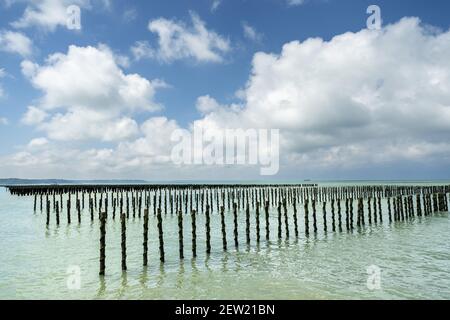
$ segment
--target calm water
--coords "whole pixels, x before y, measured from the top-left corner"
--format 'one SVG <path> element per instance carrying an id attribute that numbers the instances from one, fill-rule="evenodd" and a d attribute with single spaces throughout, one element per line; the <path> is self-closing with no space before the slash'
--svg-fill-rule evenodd
<path id="1" fill-rule="evenodd" d="M 276 241 L 277 211 L 271 211 L 271 242 L 265 241 L 263 229 L 260 245 L 255 244 L 254 215 L 252 211 L 252 242 L 249 248 L 245 243 L 245 213 L 239 212 L 240 227 L 239 232 L 240 246 L 238 251 L 234 250 L 232 213 L 226 214 L 229 253 L 223 253 L 219 217 L 215 210 L 211 218 L 212 238 L 212 253 L 208 258 L 205 254 L 204 215 L 197 216 L 198 258 L 191 259 L 191 239 L 190 216 L 184 215 L 185 259 L 181 263 L 178 257 L 178 242 L 177 219 L 169 214 L 163 217 L 166 257 L 164 266 L 159 263 L 158 242 L 155 217 L 151 213 L 149 223 L 149 268 L 142 268 L 142 219 L 130 217 L 127 225 L 128 273 L 122 273 L 120 258 L 120 221 L 107 221 L 106 278 L 98 277 L 99 221 L 90 222 L 87 209 L 83 214 L 81 226 L 77 222 L 75 210 L 72 208 L 72 224 L 67 226 L 65 209 L 61 216 L 61 226 L 56 228 L 53 214 L 49 229 L 45 224 L 45 213 L 33 212 L 33 199 L 13 197 L 0 187 L 0 298 L 25 299 L 249 299 L 450 299 L 450 222 L 448 213 L 441 213 L 404 222 L 389 224 L 385 207 L 383 224 L 368 226 L 359 231 L 332 233 L 329 223 L 327 235 L 323 233 L 321 208 L 318 207 L 319 233 L 305 238 L 303 208 L 299 205 L 299 239 L 295 239 L 291 221 L 291 240 Z M 367 286 L 367 267 L 377 265 L 381 271 L 381 289 L 371 291 Z M 79 290 L 68 289 L 68 268 L 77 265 L 81 271 L 81 286 Z M 266 225 L 261 215 L 261 229 Z"/>

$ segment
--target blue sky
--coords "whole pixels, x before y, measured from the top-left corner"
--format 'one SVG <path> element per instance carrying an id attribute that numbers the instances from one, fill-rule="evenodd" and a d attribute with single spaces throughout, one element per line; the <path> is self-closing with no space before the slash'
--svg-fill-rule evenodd
<path id="1" fill-rule="evenodd" d="M 447 142 L 450 130 L 448 83 L 449 65 L 431 53 L 437 47 L 437 55 L 444 57 L 448 50 L 444 45 L 449 27 L 450 2 L 446 1 L 394 1 L 306 0 L 302 3 L 291 3 L 287 0 L 245 0 L 147 1 L 85 0 L 68 1 L 0 0 L 0 84 L 1 88 L 0 103 L 0 177 L 127 178 L 165 179 L 230 178 L 263 179 L 251 168 L 176 168 L 176 175 L 172 166 L 161 159 L 150 159 L 166 152 L 162 142 L 134 155 L 122 154 L 126 148 L 137 148 L 138 139 L 162 139 L 153 135 L 159 132 L 169 134 L 167 122 L 177 123 L 171 127 L 187 128 L 196 121 L 209 125 L 227 122 L 232 116 L 223 116 L 233 104 L 243 109 L 233 126 L 280 128 L 283 143 L 280 173 L 271 179 L 329 178 L 349 179 L 390 178 L 397 179 L 450 178 L 450 148 Z M 51 105 L 42 101 L 51 96 L 60 102 L 69 89 L 46 83 L 40 76 L 45 67 L 58 69 L 46 59 L 56 53 L 69 56 L 69 45 L 79 48 L 82 55 L 88 47 L 108 51 L 117 63 L 116 67 L 125 75 L 137 74 L 142 79 L 157 80 L 166 85 L 153 85 L 143 97 L 160 106 L 157 110 L 148 106 L 117 111 L 117 119 L 96 112 L 95 102 L 104 101 L 95 96 L 92 105 L 85 99 L 70 98 L 67 106 Z M 375 94 L 371 90 L 372 80 L 395 84 L 399 82 L 388 68 L 397 65 L 407 75 L 409 68 L 414 78 L 416 66 L 427 75 L 439 69 L 439 89 L 431 76 L 428 83 L 404 83 L 398 88 L 415 97 L 421 88 L 433 95 L 442 95 L 427 119 L 405 119 L 402 115 L 403 109 L 392 113 L 399 121 L 387 124 L 382 120 L 391 104 L 405 103 L 404 108 L 415 108 L 419 115 L 428 96 L 420 96 L 417 100 L 392 97 L 387 92 L 377 93 L 379 109 L 364 105 L 371 113 L 370 120 L 343 119 L 340 123 L 335 117 L 316 127 L 301 122 L 308 112 L 329 110 L 333 101 L 338 114 L 353 113 L 345 100 L 354 101 L 368 87 L 364 99 Z M 273 115 L 274 123 L 268 119 L 255 119 L 258 109 L 262 118 L 268 116 L 258 102 L 257 84 L 263 81 L 263 76 L 277 76 L 299 105 L 292 118 L 299 117 L 297 122 L 277 119 L 288 114 L 279 107 L 280 117 Z M 161 52 L 160 33 L 149 30 L 149 22 L 164 21 L 194 34 L 195 18 L 212 39 L 211 46 L 200 52 L 187 46 L 174 53 Z M 105 136 L 92 128 L 66 126 L 77 132 L 62 136 L 54 133 L 53 127 L 66 128 L 51 119 L 75 112 L 83 102 L 99 118 L 111 122 L 113 132 L 117 121 L 127 118 L 130 130 L 116 137 Z M 357 55 L 379 53 L 375 58 L 380 67 L 373 79 L 357 74 L 352 78 L 368 82 L 364 88 L 348 84 L 349 91 L 339 95 L 330 85 L 335 82 L 339 83 L 342 73 L 352 75 L 354 71 L 345 69 L 352 60 L 350 46 L 364 42 L 365 37 L 374 43 L 364 51 L 355 50 Z M 324 43 L 335 43 L 333 38 L 348 33 L 355 35 L 348 43 L 349 52 L 322 46 L 317 55 L 332 55 L 346 61 L 345 65 L 315 61 L 309 66 L 303 59 L 304 42 L 311 38 L 321 38 Z M 290 75 L 275 69 L 268 73 L 253 62 L 259 53 L 277 56 L 277 63 L 282 67 L 283 46 L 295 41 L 293 52 L 286 50 L 285 61 L 301 67 Z M 46 18 L 52 15 L 47 10 L 56 10 L 74 3 L 81 7 L 81 30 L 70 30 L 60 22 L 62 17 Z M 367 33 L 361 33 L 366 27 L 367 7 L 372 4 L 380 6 L 385 36 L 381 35 L 375 40 Z M 221 108 L 207 114 L 198 111 L 199 97 L 207 97 Z M 30 106 L 45 111 L 47 120 L 23 121 Z M 309 92 L 314 84 L 325 80 L 329 89 L 302 100 L 303 92 Z M 12 33 L 28 38 L 29 44 L 20 51 L 8 40 Z M 148 44 L 146 56 L 138 57 L 133 50 L 138 43 Z M 416 50 L 416 46 L 424 50 L 407 64 L 402 54 Z M 33 75 L 24 73 L 24 61 L 39 66 Z M 277 85 L 263 84 L 262 88 L 275 93 L 286 92 Z M 400 25 L 403 17 L 417 17 L 421 22 Z M 38 19 L 26 19 L 26 10 L 41 14 Z M 397 44 L 390 43 L 389 33 L 393 36 L 402 32 Z M 401 48 L 398 63 L 392 61 L 397 45 Z M 409 34 L 426 34 L 416 43 Z M 154 121 L 144 128 L 144 123 L 152 118 L 165 119 L 161 122 Z M 126 166 L 110 161 L 109 157 L 130 163 Z M 381 137 L 378 130 L 392 131 L 389 136 Z M 311 74 L 316 80 L 296 76 L 303 73 Z M 65 73 L 64 83 L 70 83 L 71 74 Z M 83 123 L 74 116 L 65 120 Z M 328 102 L 316 101 L 323 94 Z M 93 132 L 86 136 L 76 134 L 83 131 Z M 73 82 L 84 82 L 82 78 L 73 77 Z M 440 111 L 445 113 L 442 117 L 431 115 Z M 239 96 L 239 90 L 247 92 L 246 97 Z M 358 131 L 352 129 L 361 125 L 361 138 Z M 405 147 L 404 152 L 393 152 L 400 147 Z M 312 139 L 299 143 L 306 135 Z M 388 48 L 378 48 L 376 41 Z M 69 153 L 69 160 L 59 153 Z M 365 62 L 361 69 L 370 67 Z M 312 105 L 304 108 L 305 101 Z M 416 121 L 424 127 L 417 128 Z M 398 26 L 388 30 L 389 25 Z"/>

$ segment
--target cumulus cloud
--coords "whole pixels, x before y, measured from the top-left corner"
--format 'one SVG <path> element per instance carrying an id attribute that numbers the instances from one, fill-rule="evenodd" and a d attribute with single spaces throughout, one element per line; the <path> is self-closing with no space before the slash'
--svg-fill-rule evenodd
<path id="1" fill-rule="evenodd" d="M 44 137 L 31 140 L 24 149 L 12 155 L 0 157 L 0 161 L 4 164 L 1 170 L 7 170 L 16 176 L 26 176 L 30 174 L 34 176 L 43 174 L 39 177 L 54 176 L 84 178 L 109 178 L 113 177 L 132 178 L 140 178 L 152 176 L 162 179 L 175 169 L 170 161 L 171 148 L 173 144 L 170 140 L 171 133 L 179 127 L 176 121 L 161 117 L 152 117 L 145 121 L 139 128 L 141 134 L 138 138 L 120 142 L 115 148 L 99 148 L 79 149 L 59 141 L 50 141 Z"/>
<path id="2" fill-rule="evenodd" d="M 170 160 L 171 149 L 174 144 L 170 141 L 170 137 L 173 131 L 180 128 L 175 120 L 170 120 L 165 117 L 153 117 L 144 122 L 141 126 L 140 131 L 143 136 L 133 141 L 120 143 L 117 149 L 117 153 L 121 158 L 125 157 L 129 159 L 124 163 L 133 163 L 133 161 L 142 165 L 154 163 L 168 163 Z"/>
<path id="3" fill-rule="evenodd" d="M 259 128 L 281 128 L 282 155 L 293 162 L 316 165 L 320 163 L 339 165 L 377 161 L 378 163 L 407 158 L 415 160 L 422 159 L 449 159 L 450 153 L 442 158 L 442 152 L 449 149 L 450 123 L 450 63 L 446 57 L 450 54 L 450 32 L 439 33 L 423 25 L 415 18 L 406 18 L 379 31 L 365 30 L 339 35 L 328 41 L 317 38 L 308 39 L 303 42 L 295 41 L 285 44 L 280 54 L 264 53 L 260 52 L 254 55 L 252 73 L 242 93 L 245 105 L 236 117 L 236 109 L 225 112 L 224 108 L 209 113 L 200 121 L 204 126 L 217 127 L 230 126 L 233 120 L 243 126 Z"/>
<path id="4" fill-rule="evenodd" d="M 41 123 L 47 118 L 48 114 L 44 111 L 34 106 L 29 106 L 26 113 L 22 116 L 21 122 L 24 124 L 29 125 L 36 125 Z"/>
<path id="5" fill-rule="evenodd" d="M 213 98 L 208 95 L 204 96 L 202 96 L 197 98 L 196 107 L 198 111 L 202 114 L 207 114 L 216 111 L 221 107 L 219 103 Z"/>
<path id="6" fill-rule="evenodd" d="M 47 145 L 48 144 L 48 140 L 45 138 L 40 137 L 42 138 L 37 138 L 33 139 L 28 143 L 27 148 L 32 149 L 34 149 L 42 147 Z"/>
<path id="7" fill-rule="evenodd" d="M 225 54 L 231 50 L 231 48 L 229 40 L 215 32 L 207 29 L 205 24 L 196 13 L 192 12 L 190 14 L 192 25 L 188 25 L 184 22 L 160 18 L 150 21 L 148 27 L 151 32 L 156 34 L 158 38 L 158 44 L 157 48 L 152 48 L 148 43 L 140 41 L 135 44 L 131 50 L 134 54 L 135 58 L 152 57 L 167 63 L 182 59 L 192 59 L 198 62 L 222 62 Z"/>
<path id="8" fill-rule="evenodd" d="M 255 53 L 251 73 L 245 87 L 240 90 L 240 104 L 222 104 L 209 95 L 200 96 L 195 104 L 202 117 L 191 123 L 212 131 L 230 128 L 271 128 L 280 129 L 282 165 L 281 173 L 290 170 L 286 177 L 312 175 L 342 172 L 362 172 L 359 176 L 364 176 L 368 167 L 373 172 L 386 172 L 385 168 L 390 165 L 398 171 L 405 167 L 426 169 L 427 166 L 446 168 L 450 162 L 450 77 L 450 31 L 440 32 L 423 25 L 415 18 L 405 18 L 380 30 L 365 30 L 341 34 L 328 41 L 318 38 L 286 43 L 279 53 Z M 49 145 L 38 152 L 22 151 L 1 161 L 8 163 L 21 162 L 21 173 L 34 168 L 65 173 L 73 166 L 84 172 L 93 172 L 96 176 L 153 178 L 155 173 L 163 178 L 204 178 L 213 175 L 228 178 L 232 176 L 227 169 L 219 170 L 213 167 L 179 168 L 175 171 L 169 159 L 171 146 L 169 139 L 170 133 L 179 126 L 175 121 L 162 117 L 154 117 L 137 127 L 137 138 L 130 137 L 118 143 L 116 147 L 81 150 L 54 149 Z M 101 134 L 95 132 L 87 134 L 92 138 L 105 139 Z M 247 169 L 235 177 L 242 179 L 249 174 Z M 53 112 L 44 99 L 43 110 Z M 38 77 L 43 67 L 38 66 L 33 79 Z M 84 109 L 70 108 L 66 116 L 70 116 L 70 112 Z M 83 130 L 89 132 L 96 131 L 84 125 Z M 235 172 L 240 170 L 234 166 L 228 170 Z M 56 59 L 50 59 L 47 65 L 52 65 Z M 98 110 L 88 107 L 89 111 Z"/>
<path id="9" fill-rule="evenodd" d="M 129 115 L 136 112 L 152 112 L 160 109 L 161 105 L 153 101 L 156 90 L 167 85 L 161 80 L 148 80 L 137 74 L 125 74 L 118 65 L 117 58 L 111 50 L 103 44 L 97 47 L 84 47 L 70 46 L 67 53 L 57 53 L 49 56 L 45 64 L 41 66 L 29 61 L 22 62 L 22 71 L 29 79 L 33 85 L 44 93 L 38 107 L 30 107 L 22 119 L 25 124 L 39 124 L 39 128 L 46 131 L 52 139 L 67 140 L 99 139 L 105 141 L 119 140 L 137 134 L 137 124 Z M 48 113 L 52 113 L 47 121 L 43 122 Z"/>
<path id="10" fill-rule="evenodd" d="M 0 30 L 0 51 L 15 53 L 20 55 L 23 57 L 31 56 L 32 52 L 32 41 L 25 35 L 23 33 L 5 30 Z"/>

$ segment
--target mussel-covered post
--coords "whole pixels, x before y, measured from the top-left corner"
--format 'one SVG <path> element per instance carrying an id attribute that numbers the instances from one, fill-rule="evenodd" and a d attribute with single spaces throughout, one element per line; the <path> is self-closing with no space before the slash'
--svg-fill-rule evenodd
<path id="1" fill-rule="evenodd" d="M 197 255 L 196 244 L 196 210 L 192 210 L 191 212 L 192 230 L 192 252 L 194 259 Z"/>
<path id="2" fill-rule="evenodd" d="M 145 210 L 144 208 L 144 213 L 143 232 L 143 266 L 147 266 L 148 264 L 148 229 L 149 211 L 147 207 Z M 124 217 L 125 219 L 125 214 Z"/>
<path id="3" fill-rule="evenodd" d="M 160 260 L 163 264 L 165 261 L 164 242 L 163 233 L 162 219 L 161 210 L 159 207 L 157 210 L 157 224 L 159 236 L 159 244 Z"/>
<path id="4" fill-rule="evenodd" d="M 223 250 L 226 251 L 227 251 L 227 247 L 226 230 L 225 219 L 224 210 L 224 206 L 222 206 L 220 207 L 221 225 L 222 238 L 223 246 Z"/>
<path id="5" fill-rule="evenodd" d="M 121 213 L 121 259 L 122 270 L 125 271 L 127 270 L 126 257 L 127 256 L 126 251 L 126 217 L 125 213 Z"/>
<path id="6" fill-rule="evenodd" d="M 180 259 L 184 259 L 184 254 L 183 235 L 183 215 L 181 211 L 182 210 L 178 211 L 178 227 L 179 245 L 179 255 Z"/>
<path id="7" fill-rule="evenodd" d="M 104 276 L 105 274 L 105 252 L 106 246 L 105 242 L 106 238 L 106 214 L 102 212 L 100 214 L 100 268 L 99 275 Z"/>
<path id="8" fill-rule="evenodd" d="M 211 244 L 210 225 L 210 207 L 207 203 L 206 208 L 206 213 L 205 211 L 206 217 L 205 223 L 206 235 L 206 253 L 209 254 L 211 253 Z"/>

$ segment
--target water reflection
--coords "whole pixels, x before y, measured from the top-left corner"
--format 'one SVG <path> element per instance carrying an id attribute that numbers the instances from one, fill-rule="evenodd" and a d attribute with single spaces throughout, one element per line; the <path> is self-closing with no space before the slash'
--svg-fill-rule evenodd
<path id="1" fill-rule="evenodd" d="M 118 291 L 118 296 L 119 298 L 123 298 L 124 297 L 128 287 L 128 275 L 126 271 L 123 271 L 121 274 L 121 285 Z"/>
<path id="2" fill-rule="evenodd" d="M 178 272 L 177 275 L 176 286 L 177 288 L 181 288 L 183 287 L 184 277 L 185 272 L 184 259 L 180 261 L 179 266 Z"/>
<path id="3" fill-rule="evenodd" d="M 96 297 L 98 298 L 102 298 L 105 295 L 106 291 L 106 285 L 105 276 L 99 276 L 99 288 L 98 288 Z"/>
<path id="4" fill-rule="evenodd" d="M 157 287 L 162 287 L 162 286 L 164 283 L 166 276 L 165 268 L 163 263 L 160 263 L 159 270 L 160 271 L 158 276 L 157 279 L 156 283 Z"/>
<path id="5" fill-rule="evenodd" d="M 148 266 L 144 266 L 142 271 L 139 276 L 139 282 L 141 286 L 144 291 L 148 289 L 147 283 L 148 281 Z"/>

